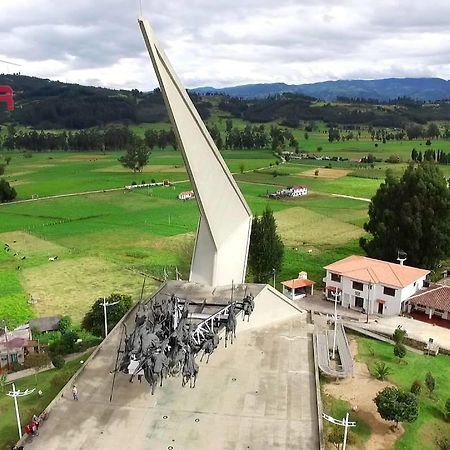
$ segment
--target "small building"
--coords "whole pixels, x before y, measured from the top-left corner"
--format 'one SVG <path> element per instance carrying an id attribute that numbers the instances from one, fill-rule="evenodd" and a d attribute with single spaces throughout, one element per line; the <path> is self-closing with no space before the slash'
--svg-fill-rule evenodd
<path id="1" fill-rule="evenodd" d="M 195 198 L 195 194 L 193 190 L 189 191 L 182 192 L 178 195 L 178 199 L 181 200 L 190 200 Z"/>
<path id="2" fill-rule="evenodd" d="M 426 277 L 431 271 L 413 267 L 360 256 L 353 255 L 326 266 L 325 289 L 326 299 L 333 301 L 338 294 L 338 302 L 346 307 L 370 314 L 397 315 L 407 311 L 407 300 L 423 288 Z"/>
<path id="3" fill-rule="evenodd" d="M 302 196 L 307 195 L 309 189 L 305 186 L 299 185 L 296 186 L 290 186 L 272 193 L 268 194 L 268 197 L 273 198 L 279 199 L 280 198 L 294 198 Z"/>
<path id="4" fill-rule="evenodd" d="M 48 317 L 43 317 L 29 321 L 29 326 L 31 330 L 36 330 L 37 332 L 44 333 L 51 331 L 57 331 L 59 328 L 59 324 L 62 318 L 58 316 L 50 316 Z"/>
<path id="5" fill-rule="evenodd" d="M 10 364 L 18 364 L 23 365 L 25 357 L 30 351 L 34 351 L 35 342 L 31 340 L 32 338 L 30 329 L 28 325 L 22 325 L 14 330 L 5 332 L 3 328 L 1 331 L 0 338 L 0 368 L 6 367 Z"/>
<path id="6" fill-rule="evenodd" d="M 450 286 L 442 285 L 431 285 L 428 287 L 418 292 L 409 298 L 407 302 L 408 308 L 408 313 L 412 313 L 415 318 L 421 319 L 421 315 L 430 320 L 435 317 L 449 321 L 449 327 L 450 325 Z"/>
<path id="7" fill-rule="evenodd" d="M 315 282 L 307 279 L 307 272 L 300 272 L 298 278 L 290 280 L 284 281 L 281 283 L 283 286 L 283 294 L 287 297 L 293 300 L 301 299 L 307 295 L 313 295 L 313 290 Z"/>

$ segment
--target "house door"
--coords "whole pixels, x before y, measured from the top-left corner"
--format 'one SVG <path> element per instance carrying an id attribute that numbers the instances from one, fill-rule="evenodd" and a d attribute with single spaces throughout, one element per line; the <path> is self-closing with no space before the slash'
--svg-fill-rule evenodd
<path id="1" fill-rule="evenodd" d="M 378 303 L 378 314 L 383 314 L 384 304 L 382 303 Z"/>
<path id="2" fill-rule="evenodd" d="M 359 308 L 363 308 L 364 304 L 364 299 L 361 297 L 355 296 L 355 307 Z"/>

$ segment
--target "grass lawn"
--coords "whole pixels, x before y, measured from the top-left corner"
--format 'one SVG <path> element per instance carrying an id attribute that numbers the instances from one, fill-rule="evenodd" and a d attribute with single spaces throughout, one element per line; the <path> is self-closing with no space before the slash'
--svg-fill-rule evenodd
<path id="1" fill-rule="evenodd" d="M 18 399 L 23 432 L 27 422 L 31 420 L 33 413 L 38 415 L 44 410 L 74 373 L 80 368 L 80 361 L 87 359 L 89 353 L 87 353 L 76 360 L 66 363 L 63 369 L 58 370 L 54 369 L 47 371 L 21 379 L 15 382 L 16 389 L 22 390 L 36 388 L 36 392 L 24 397 Z M 18 440 L 18 432 L 13 399 L 4 394 L 11 389 L 10 385 L 4 386 L 4 392 L 0 394 L 0 449 L 10 449 L 13 444 Z M 40 389 L 44 394 L 40 397 L 37 392 Z"/>
<path id="2" fill-rule="evenodd" d="M 366 363 L 372 373 L 376 361 L 382 361 L 389 365 L 393 372 L 387 379 L 409 393 L 412 382 L 418 380 L 422 382 L 423 386 L 419 399 L 419 417 L 414 423 L 404 423 L 405 432 L 396 443 L 395 450 L 437 450 L 436 439 L 447 435 L 450 439 L 450 425 L 444 421 L 443 412 L 444 403 L 450 396 L 450 360 L 449 356 L 439 355 L 435 357 L 408 352 L 404 359 L 406 363 L 398 364 L 397 359 L 393 354 L 393 346 L 386 343 L 363 337 L 358 337 L 358 359 Z M 436 381 L 436 388 L 432 396 L 429 396 L 424 383 L 425 376 L 428 371 L 432 373 Z M 372 356 L 370 349 L 373 349 L 375 356 Z"/>
<path id="3" fill-rule="evenodd" d="M 361 417 L 357 412 L 352 411 L 350 403 L 340 399 L 336 399 L 329 395 L 322 392 L 321 396 L 322 400 L 324 413 L 328 414 L 336 419 L 340 420 L 344 419 L 347 413 L 349 413 L 349 422 L 356 421 L 356 427 L 349 428 L 349 433 L 351 436 L 348 442 L 352 444 L 355 448 L 362 448 L 370 435 L 370 427 Z M 325 441 L 327 443 L 327 434 L 331 431 L 333 426 L 330 422 L 323 420 Z M 330 448 L 334 448 L 331 444 L 325 444 Z"/>

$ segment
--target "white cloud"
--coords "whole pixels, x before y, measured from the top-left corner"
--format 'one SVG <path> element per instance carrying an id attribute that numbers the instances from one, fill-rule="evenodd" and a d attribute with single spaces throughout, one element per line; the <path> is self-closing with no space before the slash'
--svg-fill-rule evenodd
<path id="1" fill-rule="evenodd" d="M 187 3 L 176 0 L 142 0 L 143 12 L 149 19 L 182 81 L 189 87 L 204 85 L 221 86 L 245 83 L 271 82 L 304 83 L 330 79 L 432 76 L 447 78 L 450 61 L 450 1 L 434 0 L 432 6 L 422 0 L 388 0 L 326 0 L 241 0 L 237 3 L 226 0 L 191 0 Z M 52 0 L 3 0 L 0 58 L 20 63 L 22 73 L 60 80 L 121 88 L 153 89 L 157 83 L 136 22 L 140 4 L 115 0 L 78 0 L 74 2 L 56 2 Z M 18 71 L 15 67 L 0 64 L 0 70 Z"/>

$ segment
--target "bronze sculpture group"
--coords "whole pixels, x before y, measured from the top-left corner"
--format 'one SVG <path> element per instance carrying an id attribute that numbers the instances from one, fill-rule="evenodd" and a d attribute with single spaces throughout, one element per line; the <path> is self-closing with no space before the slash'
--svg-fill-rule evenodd
<path id="1" fill-rule="evenodd" d="M 252 294 L 245 296 L 241 302 L 231 301 L 223 309 L 223 314 L 216 314 L 211 326 L 196 334 L 198 339 L 194 339 L 194 331 L 199 331 L 202 326 L 202 322 L 196 324 L 195 330 L 191 318 L 188 300 L 181 306 L 178 298 L 174 295 L 166 299 L 153 299 L 147 303 L 140 303 L 137 308 L 134 329 L 129 335 L 124 323 L 125 338 L 124 347 L 118 350 L 122 355 L 119 363 L 114 372 L 120 371 L 131 375 L 129 380 L 131 383 L 136 375 L 141 379 L 142 375 L 150 385 L 153 394 L 158 383 L 162 387 L 164 378 L 168 376 L 177 376 L 182 375 L 182 387 L 189 383 L 190 388 L 195 388 L 199 367 L 196 361 L 196 356 L 203 351 L 200 361 L 207 355 L 206 364 L 219 343 L 219 335 L 223 328 L 225 332 L 225 348 L 229 339 L 232 345 L 236 334 L 237 314 L 242 310 L 244 319 L 248 320 L 255 307 Z"/>

